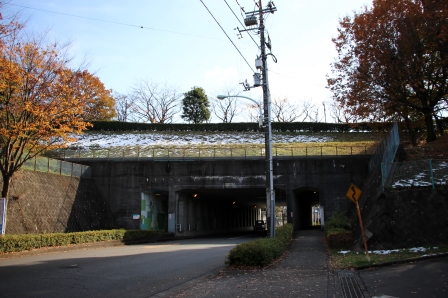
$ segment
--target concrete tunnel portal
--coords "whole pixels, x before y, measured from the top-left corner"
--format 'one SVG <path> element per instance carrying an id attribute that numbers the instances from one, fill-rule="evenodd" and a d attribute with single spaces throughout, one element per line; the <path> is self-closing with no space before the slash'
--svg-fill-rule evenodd
<path id="1" fill-rule="evenodd" d="M 242 231 L 252 231 L 256 219 L 263 219 L 263 212 L 266 207 L 266 186 L 265 163 L 264 159 L 236 160 L 224 159 L 212 160 L 170 161 L 167 168 L 167 161 L 157 160 L 103 160 L 91 159 L 82 161 L 91 168 L 91 177 L 103 195 L 117 226 L 126 229 L 165 230 L 180 237 L 190 237 Z M 348 210 L 351 206 L 345 195 L 348 186 L 353 183 L 361 187 L 368 174 L 369 155 L 332 157 L 276 159 L 274 163 L 274 179 L 276 207 L 285 207 L 276 214 L 278 218 L 293 224 L 295 230 L 312 228 L 324 224 L 324 220 L 340 210 Z"/>
<path id="2" fill-rule="evenodd" d="M 266 220 L 266 188 L 199 189 L 190 188 L 180 190 L 176 192 L 177 202 L 175 219 L 176 225 L 176 234 L 179 236 L 188 236 L 191 234 L 197 235 L 244 231 L 253 231 L 255 220 L 260 219 Z M 166 229 L 168 221 L 168 213 L 167 209 L 168 197 L 166 192 L 155 189 L 152 189 L 142 194 L 142 200 L 141 229 Z M 286 196 L 285 191 L 276 188 L 276 206 L 286 206 Z"/>

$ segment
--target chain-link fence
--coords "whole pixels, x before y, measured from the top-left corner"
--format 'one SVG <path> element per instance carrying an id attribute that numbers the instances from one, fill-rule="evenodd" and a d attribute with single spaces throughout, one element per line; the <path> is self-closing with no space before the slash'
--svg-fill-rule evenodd
<path id="1" fill-rule="evenodd" d="M 412 161 L 386 164 L 382 163 L 382 169 L 387 168 L 391 169 L 390 175 L 388 179 L 383 179 L 383 187 L 391 189 L 412 188 L 429 188 L 448 187 L 448 160 L 424 160 L 420 161 Z"/>
<path id="2" fill-rule="evenodd" d="M 142 158 L 150 158 L 154 159 L 161 158 L 196 159 L 207 158 L 233 158 L 237 159 L 253 157 L 265 157 L 265 147 L 261 146 L 227 147 L 222 147 L 218 146 L 212 147 L 173 147 L 169 148 L 132 146 L 124 147 L 112 147 L 101 149 L 79 149 L 75 150 L 69 149 L 64 149 L 53 153 L 57 158 L 64 159 L 100 158 L 111 159 Z M 302 147 L 280 146 L 281 145 L 272 147 L 272 153 L 274 157 L 327 156 L 333 156 L 356 155 L 365 154 L 369 155 L 373 154 L 376 148 L 376 145 L 352 146 L 307 146 Z"/>
<path id="3" fill-rule="evenodd" d="M 33 158 L 28 160 L 23 164 L 22 168 L 28 170 L 62 175 L 66 176 L 87 178 L 91 178 L 91 170 L 89 166 L 74 163 L 40 156 L 37 156 Z"/>

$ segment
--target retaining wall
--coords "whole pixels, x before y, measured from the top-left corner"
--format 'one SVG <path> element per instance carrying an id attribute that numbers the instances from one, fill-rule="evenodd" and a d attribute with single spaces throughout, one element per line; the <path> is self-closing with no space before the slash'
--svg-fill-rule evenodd
<path id="1" fill-rule="evenodd" d="M 104 200 L 100 191 L 93 180 L 37 172 L 19 171 L 13 177 L 8 196 L 6 234 L 14 234 L 56 232 L 65 232 L 107 229 L 114 228 L 114 222 L 109 207 Z"/>
<path id="2" fill-rule="evenodd" d="M 430 245 L 448 244 L 448 189 L 428 190 L 409 189 L 398 191 L 389 191 L 383 192 L 375 201 L 368 203 L 371 204 L 372 215 L 365 224 L 365 229 L 368 230 L 367 235 L 372 234 L 367 242 L 369 249 L 383 249 L 416 247 Z"/>

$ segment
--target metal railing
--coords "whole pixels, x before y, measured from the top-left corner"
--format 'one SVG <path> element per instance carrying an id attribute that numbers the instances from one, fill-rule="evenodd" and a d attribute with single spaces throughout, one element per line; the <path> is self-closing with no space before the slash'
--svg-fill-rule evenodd
<path id="1" fill-rule="evenodd" d="M 202 159 L 213 159 L 224 158 L 239 159 L 265 157 L 265 150 L 263 146 L 250 146 L 234 148 L 228 147 L 173 147 L 169 148 L 153 147 L 142 147 L 136 146 L 123 148 L 123 147 L 99 149 L 79 149 L 75 150 L 69 149 L 64 149 L 56 152 L 58 158 L 66 160 L 69 159 L 81 159 L 85 158 L 92 159 L 124 159 L 131 158 L 138 159 L 142 158 L 159 159 Z M 376 146 L 312 146 L 302 147 L 280 146 L 273 146 L 272 152 L 274 157 L 338 156 L 357 155 L 365 154 L 370 155 L 374 153 Z"/>
<path id="2" fill-rule="evenodd" d="M 429 188 L 448 187 L 448 160 L 423 160 L 421 161 L 413 161 L 393 163 L 386 164 L 382 164 L 382 169 L 387 168 L 391 169 L 390 176 L 387 180 L 383 181 L 383 187 L 387 189 L 416 188 Z"/>
<path id="3" fill-rule="evenodd" d="M 37 156 L 28 160 L 23 164 L 22 169 L 39 172 L 43 172 L 61 175 L 66 176 L 87 178 L 91 178 L 91 170 L 89 166 L 78 164 L 71 162 L 39 156 Z"/>

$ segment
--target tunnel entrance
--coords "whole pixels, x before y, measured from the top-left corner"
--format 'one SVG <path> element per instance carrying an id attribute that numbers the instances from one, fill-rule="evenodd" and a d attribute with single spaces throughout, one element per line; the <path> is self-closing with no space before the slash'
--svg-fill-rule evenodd
<path id="1" fill-rule="evenodd" d="M 176 217 L 176 235 L 179 236 L 214 234 L 233 232 L 254 231 L 255 220 L 262 220 L 266 221 L 266 188 L 232 188 L 224 189 L 220 189 L 185 189 L 181 190 L 176 193 L 177 200 Z M 282 206 L 286 205 L 286 198 L 285 191 L 276 190 L 276 206 Z"/>
<path id="2" fill-rule="evenodd" d="M 312 188 L 301 188 L 294 191 L 295 195 L 295 209 L 294 226 L 295 230 L 303 229 L 320 228 L 321 226 L 321 213 L 322 209 L 320 205 L 319 194 L 319 190 Z"/>

